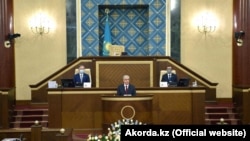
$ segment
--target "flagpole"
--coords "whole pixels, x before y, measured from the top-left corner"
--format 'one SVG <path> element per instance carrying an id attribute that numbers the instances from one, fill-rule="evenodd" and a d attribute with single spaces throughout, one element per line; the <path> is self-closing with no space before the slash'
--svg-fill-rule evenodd
<path id="1" fill-rule="evenodd" d="M 109 48 L 111 47 L 109 47 L 111 44 L 111 33 L 109 25 L 108 16 L 108 15 L 110 11 L 108 8 L 105 9 L 106 17 L 105 25 L 104 34 L 103 46 L 102 51 L 103 51 L 102 54 L 104 56 L 109 56 L 109 52 L 110 52 Z"/>

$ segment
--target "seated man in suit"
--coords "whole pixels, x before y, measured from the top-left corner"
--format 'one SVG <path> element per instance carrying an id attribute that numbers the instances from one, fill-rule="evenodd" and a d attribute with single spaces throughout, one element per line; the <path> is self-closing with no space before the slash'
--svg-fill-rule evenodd
<path id="1" fill-rule="evenodd" d="M 134 85 L 130 84 L 130 76 L 128 75 L 123 75 L 123 83 L 118 86 L 117 89 L 117 95 L 120 96 L 128 95 L 135 96 L 136 94 L 136 90 Z"/>
<path id="2" fill-rule="evenodd" d="M 77 87 L 78 86 L 82 87 L 84 82 L 90 82 L 90 79 L 88 74 L 84 73 L 85 66 L 84 65 L 80 65 L 79 68 L 79 73 L 75 74 L 73 78 L 75 86 Z"/>
<path id="3" fill-rule="evenodd" d="M 172 68 L 173 67 L 169 66 L 167 68 L 167 73 L 162 76 L 161 82 L 168 82 L 168 85 L 171 86 L 177 86 L 178 80 L 178 78 L 176 74 L 172 73 Z"/>

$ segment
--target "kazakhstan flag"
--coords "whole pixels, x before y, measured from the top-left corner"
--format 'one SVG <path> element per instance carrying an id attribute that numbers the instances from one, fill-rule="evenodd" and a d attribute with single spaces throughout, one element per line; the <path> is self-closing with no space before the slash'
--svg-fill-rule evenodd
<path id="1" fill-rule="evenodd" d="M 111 33 L 108 20 L 108 13 L 106 17 L 105 29 L 104 34 L 103 47 L 103 51 L 102 55 L 105 56 L 109 56 L 109 52 L 110 52 L 109 46 L 111 45 Z"/>

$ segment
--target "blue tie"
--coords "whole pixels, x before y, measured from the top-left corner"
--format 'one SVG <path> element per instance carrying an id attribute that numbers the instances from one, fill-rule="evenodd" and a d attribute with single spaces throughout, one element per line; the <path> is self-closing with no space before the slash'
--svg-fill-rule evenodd
<path id="1" fill-rule="evenodd" d="M 83 80 L 83 74 L 80 74 L 81 84 Z"/>

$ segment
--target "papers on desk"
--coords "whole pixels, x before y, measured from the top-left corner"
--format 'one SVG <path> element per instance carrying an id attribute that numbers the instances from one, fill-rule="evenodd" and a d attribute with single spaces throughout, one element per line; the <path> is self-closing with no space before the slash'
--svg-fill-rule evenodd
<path id="1" fill-rule="evenodd" d="M 57 82 L 55 81 L 48 81 L 48 88 L 57 88 L 58 86 Z"/>

